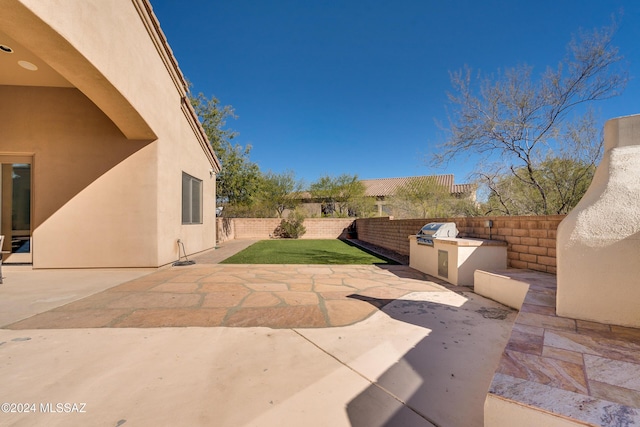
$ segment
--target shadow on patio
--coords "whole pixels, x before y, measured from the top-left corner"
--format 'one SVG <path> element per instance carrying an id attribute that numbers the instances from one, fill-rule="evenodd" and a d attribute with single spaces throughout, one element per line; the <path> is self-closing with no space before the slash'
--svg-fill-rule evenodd
<path id="1" fill-rule="evenodd" d="M 375 375 L 366 375 L 372 384 L 348 404 L 347 411 L 353 427 L 400 426 L 483 426 L 483 406 L 486 394 L 506 343 L 517 312 L 471 293 L 434 292 L 409 295 L 402 299 L 383 299 L 354 295 L 349 297 L 370 303 L 393 319 L 429 330 L 426 335 L 386 370 Z"/>

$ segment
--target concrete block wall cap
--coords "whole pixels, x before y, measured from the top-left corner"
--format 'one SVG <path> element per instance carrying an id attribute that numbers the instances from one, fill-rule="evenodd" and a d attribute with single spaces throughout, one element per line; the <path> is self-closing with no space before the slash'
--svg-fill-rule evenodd
<path id="1" fill-rule="evenodd" d="M 608 121 L 612 120 L 623 119 L 635 117 L 640 117 L 640 113 L 634 113 L 629 115 L 619 116 L 611 119 Z"/>
<path id="2" fill-rule="evenodd" d="M 440 243 L 452 245 L 463 246 L 507 246 L 507 242 L 501 241 L 484 239 L 472 238 L 460 238 L 445 237 L 433 239 Z"/>
<path id="3" fill-rule="evenodd" d="M 640 114 L 636 114 L 634 115 L 626 116 L 610 119 L 605 124 L 605 136 L 604 149 L 605 153 L 617 147 L 632 146 L 640 145 L 640 139 L 637 138 L 640 133 Z"/>

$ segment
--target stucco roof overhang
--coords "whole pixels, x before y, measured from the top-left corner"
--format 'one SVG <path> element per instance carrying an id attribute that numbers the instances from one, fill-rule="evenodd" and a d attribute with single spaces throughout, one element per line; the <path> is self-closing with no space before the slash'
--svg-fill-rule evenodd
<path id="1" fill-rule="evenodd" d="M 157 136 L 149 125 L 130 103 L 109 81 L 104 75 L 71 44 L 18 0 L 0 0 L 0 28 L 15 44 L 15 49 L 21 49 L 44 73 L 35 73 L 19 78 L 5 69 L 0 76 L 0 84 L 12 84 L 46 86 L 76 87 L 107 115 L 129 140 L 156 140 Z"/>
<path id="2" fill-rule="evenodd" d="M 12 52 L 0 51 L 0 84 L 12 86 L 33 86 L 56 87 L 73 87 L 72 84 L 34 54 L 0 29 L 0 44 L 6 49 L 11 49 Z M 37 66 L 37 71 L 31 71 L 22 67 L 18 61 L 24 61 Z"/>
<path id="3" fill-rule="evenodd" d="M 181 108 L 201 145 L 215 172 L 218 173 L 221 169 L 221 164 L 212 148 L 207 135 L 197 116 L 188 98 L 189 86 L 182 72 L 163 32 L 149 0 L 132 0 L 161 58 L 165 64 L 167 70 L 171 76 L 177 89 L 181 96 Z"/>
<path id="4" fill-rule="evenodd" d="M 212 148 L 207 135 L 187 95 L 189 91 L 189 86 L 182 72 L 163 32 L 149 0 L 132 0 L 157 50 L 181 97 L 181 108 L 211 165 L 215 173 L 219 173 L 221 169 L 221 164 Z"/>
<path id="5" fill-rule="evenodd" d="M 81 91 L 108 116 L 127 138 L 134 140 L 156 140 L 157 136 L 150 126 L 127 98 L 86 58 L 69 42 L 34 13 L 19 0 L 0 0 L 0 43 L 9 44 L 21 58 L 32 63 L 38 67 L 38 72 L 34 73 L 20 67 L 17 63 L 17 54 L 0 54 L 0 85 L 74 87 Z M 221 165 L 208 140 L 207 136 L 186 96 L 188 89 L 187 83 L 168 44 L 163 32 L 148 0 L 131 0 L 144 25 L 180 95 L 182 109 L 204 152 L 216 173 L 220 171 Z"/>

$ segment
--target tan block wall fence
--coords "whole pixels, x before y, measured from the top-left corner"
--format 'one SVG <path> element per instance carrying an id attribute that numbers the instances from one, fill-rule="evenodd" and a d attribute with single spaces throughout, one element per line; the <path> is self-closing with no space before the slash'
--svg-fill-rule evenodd
<path id="1" fill-rule="evenodd" d="M 417 233 L 423 225 L 429 222 L 455 222 L 461 237 L 479 238 L 506 241 L 508 245 L 507 254 L 509 268 L 523 268 L 556 274 L 556 230 L 565 215 L 547 216 L 442 218 L 432 219 L 407 219 L 395 220 L 391 217 L 356 219 L 358 239 L 379 246 L 389 249 L 404 255 L 409 255 L 409 236 Z M 235 239 L 268 239 L 280 223 L 281 219 L 271 218 L 218 218 L 218 242 Z M 345 236 L 345 230 L 354 220 L 346 218 L 308 218 L 303 222 L 307 230 L 302 239 L 325 238 L 337 238 Z M 484 222 L 488 220 L 492 220 L 491 236 Z"/>
<path id="2" fill-rule="evenodd" d="M 222 242 L 235 239 L 268 239 L 274 232 L 280 223 L 282 219 L 274 218 L 218 218 L 218 242 Z M 333 239 L 346 236 L 345 229 L 355 221 L 351 218 L 306 218 L 303 225 L 306 229 L 306 233 L 300 238 L 305 239 Z"/>
<path id="3" fill-rule="evenodd" d="M 358 239 L 393 250 L 401 254 L 409 255 L 409 242 L 407 237 L 418 232 L 422 226 L 429 222 L 455 222 L 460 233 L 459 237 L 479 238 L 506 241 L 508 245 L 508 267 L 513 268 L 523 268 L 556 274 L 556 230 L 565 215 L 547 216 L 489 217 L 446 218 L 434 219 L 409 219 L 395 220 L 388 217 L 360 219 L 356 220 L 358 235 Z M 485 224 L 486 220 L 492 220 L 491 237 Z"/>

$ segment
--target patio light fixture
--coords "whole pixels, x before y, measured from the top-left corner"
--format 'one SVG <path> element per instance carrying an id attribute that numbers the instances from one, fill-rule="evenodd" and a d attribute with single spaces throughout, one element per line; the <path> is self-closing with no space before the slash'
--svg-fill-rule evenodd
<path id="1" fill-rule="evenodd" d="M 38 70 L 38 67 L 34 64 L 30 62 L 22 60 L 21 60 L 17 63 L 22 67 L 30 71 L 34 71 Z"/>

